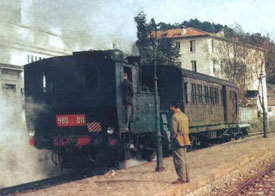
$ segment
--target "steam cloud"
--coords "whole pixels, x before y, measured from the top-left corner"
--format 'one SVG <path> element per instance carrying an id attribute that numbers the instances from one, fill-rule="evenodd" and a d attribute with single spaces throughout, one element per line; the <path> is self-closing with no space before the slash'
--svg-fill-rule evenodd
<path id="1" fill-rule="evenodd" d="M 49 176 L 58 175 L 60 174 L 60 169 L 56 167 L 51 163 L 49 151 L 40 151 L 30 146 L 29 141 L 29 137 L 26 128 L 24 114 L 22 106 L 22 100 L 14 98 L 8 97 L 0 97 L 0 117 L 0 172 L 0 188 L 6 187 L 29 182 L 49 177 Z"/>
<path id="2" fill-rule="evenodd" d="M 36 6 L 34 10 L 34 25 L 40 28 L 49 29 L 57 28 L 61 31 L 63 36 L 79 40 L 90 49 L 113 49 L 113 43 L 115 43 L 117 48 L 121 49 L 129 53 L 132 51 L 132 47 L 137 38 L 136 35 L 136 26 L 134 18 L 138 13 L 141 10 L 136 1 L 124 1 L 94 0 L 93 1 L 87 0 L 73 0 L 75 1 L 59 0 L 57 4 L 54 0 L 40 1 L 39 1 L 33 6 Z"/>

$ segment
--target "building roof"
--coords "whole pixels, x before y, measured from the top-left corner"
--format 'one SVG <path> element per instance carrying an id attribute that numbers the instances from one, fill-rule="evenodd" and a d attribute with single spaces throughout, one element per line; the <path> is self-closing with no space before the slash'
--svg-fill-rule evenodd
<path id="1" fill-rule="evenodd" d="M 182 28 L 173 29 L 165 30 L 157 30 L 157 38 L 162 38 L 181 39 L 188 38 L 205 37 L 209 37 L 220 40 L 233 43 L 257 50 L 266 51 L 266 49 L 260 47 L 245 43 L 243 43 L 227 39 L 223 36 L 224 34 L 223 32 L 213 33 L 206 32 L 195 28 L 189 27 L 186 27 Z M 151 33 L 152 38 L 153 37 L 155 37 L 155 33 L 153 30 Z"/>
<path id="2" fill-rule="evenodd" d="M 23 68 L 24 67 L 15 65 L 7 64 L 0 63 L 0 69 L 6 69 L 13 70 L 21 72 L 23 71 Z"/>
<path id="3" fill-rule="evenodd" d="M 199 36 L 210 36 L 210 33 L 205 32 L 191 27 L 186 27 L 188 28 L 181 28 L 165 30 L 158 30 L 157 33 L 157 38 L 164 38 L 162 37 L 171 38 L 181 38 Z M 155 32 L 151 32 L 152 37 L 155 37 Z"/>

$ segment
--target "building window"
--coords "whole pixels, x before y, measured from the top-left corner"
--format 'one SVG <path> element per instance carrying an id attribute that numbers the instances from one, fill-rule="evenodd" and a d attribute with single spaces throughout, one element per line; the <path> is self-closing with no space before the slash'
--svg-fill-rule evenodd
<path id="1" fill-rule="evenodd" d="M 211 51 L 214 52 L 214 40 L 212 38 L 211 43 Z"/>
<path id="2" fill-rule="evenodd" d="M 213 61 L 213 73 L 217 72 L 216 71 L 215 63 Z"/>
<path id="3" fill-rule="evenodd" d="M 2 84 L 2 88 L 4 93 L 7 94 L 12 93 L 16 93 L 16 85 L 14 84 Z"/>
<path id="4" fill-rule="evenodd" d="M 45 58 L 38 56 L 31 55 L 27 55 L 27 62 L 30 63 L 41 60 L 45 59 Z"/>
<path id="5" fill-rule="evenodd" d="M 195 40 L 190 40 L 190 52 L 195 52 Z"/>
<path id="6" fill-rule="evenodd" d="M 192 62 L 191 60 L 192 71 L 197 72 L 197 68 L 196 61 L 194 59 Z"/>

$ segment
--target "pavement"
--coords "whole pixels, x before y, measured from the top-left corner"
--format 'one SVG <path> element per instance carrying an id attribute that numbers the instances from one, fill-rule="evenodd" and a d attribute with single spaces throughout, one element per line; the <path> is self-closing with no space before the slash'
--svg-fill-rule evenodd
<path id="1" fill-rule="evenodd" d="M 187 153 L 187 157 L 191 182 L 190 183 L 174 185 L 170 183 L 177 179 L 172 159 L 171 157 L 165 158 L 163 162 L 166 171 L 160 172 L 155 172 L 156 162 L 145 163 L 121 170 L 113 170 L 102 176 L 96 176 L 82 180 L 47 188 L 39 191 L 20 194 L 18 195 L 72 195 L 117 196 L 157 196 L 198 195 L 203 195 L 200 193 L 207 191 L 208 186 L 214 184 L 224 177 L 246 165 L 252 163 L 267 159 L 275 155 L 274 149 L 275 147 L 275 136 L 270 134 L 268 138 L 258 137 L 251 137 L 198 150 Z"/>

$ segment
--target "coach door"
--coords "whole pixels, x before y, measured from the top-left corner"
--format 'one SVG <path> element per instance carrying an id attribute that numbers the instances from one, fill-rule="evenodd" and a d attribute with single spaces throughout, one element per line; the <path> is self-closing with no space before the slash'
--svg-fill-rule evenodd
<path id="1" fill-rule="evenodd" d="M 227 117 L 228 112 L 227 103 L 227 99 L 226 86 L 223 85 L 222 88 L 222 97 L 223 101 L 222 99 L 224 114 L 224 122 L 227 122 L 228 120 L 228 115 Z"/>

